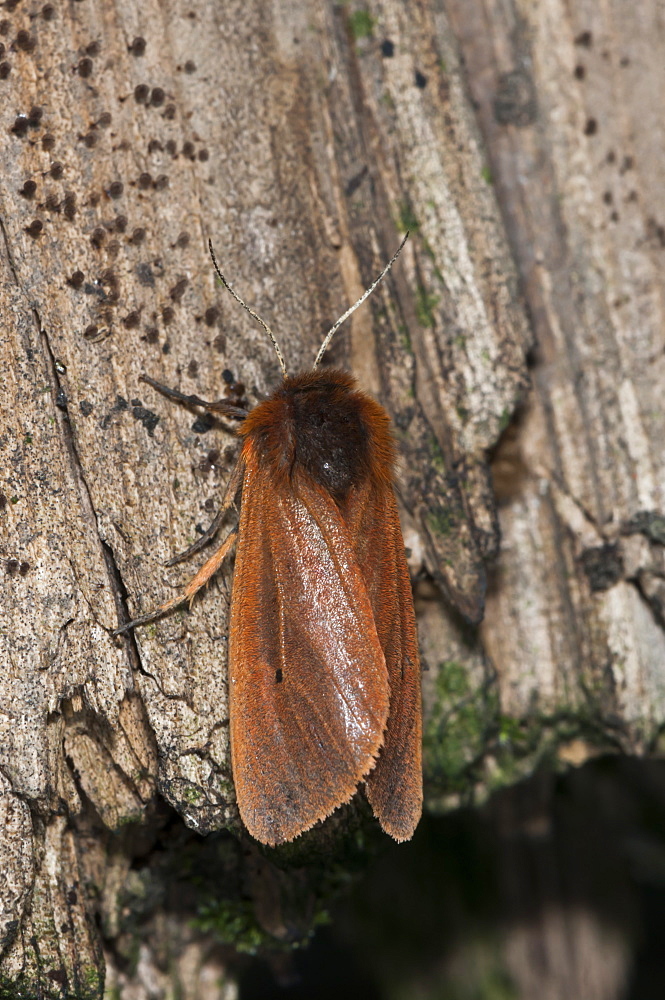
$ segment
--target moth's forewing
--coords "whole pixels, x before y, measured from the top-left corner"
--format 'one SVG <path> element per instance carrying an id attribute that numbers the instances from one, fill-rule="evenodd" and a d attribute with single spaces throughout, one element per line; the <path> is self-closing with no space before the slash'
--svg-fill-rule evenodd
<path id="1" fill-rule="evenodd" d="M 259 460 L 248 441 L 243 449 L 245 468 L 232 600 L 229 652 L 230 709 L 233 774 L 241 817 L 250 833 L 263 843 L 274 844 L 291 840 L 351 798 L 364 776 L 371 770 L 383 742 L 389 707 L 389 692 L 384 654 L 379 642 L 372 609 L 349 530 L 330 494 L 303 473 L 285 489 Z"/>

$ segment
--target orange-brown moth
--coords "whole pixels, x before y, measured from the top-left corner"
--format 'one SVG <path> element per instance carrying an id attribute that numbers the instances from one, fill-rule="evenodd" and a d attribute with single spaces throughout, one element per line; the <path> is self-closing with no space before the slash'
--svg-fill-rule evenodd
<path id="1" fill-rule="evenodd" d="M 380 276 L 328 332 L 310 372 L 288 377 L 281 351 L 270 329 L 229 286 L 209 250 L 222 283 L 272 337 L 284 380 L 271 395 L 248 412 L 224 400 L 212 403 L 176 392 L 144 376 L 144 380 L 167 396 L 240 420 L 238 434 L 243 444 L 216 519 L 202 538 L 169 564 L 191 555 L 214 537 L 226 512 L 240 493 L 240 521 L 177 598 L 121 627 L 118 632 L 143 624 L 194 597 L 236 545 L 229 634 L 229 688 L 232 767 L 240 815 L 250 834 L 268 846 L 292 840 L 351 799 L 361 782 L 380 826 L 399 842 L 411 838 L 420 817 L 422 804 L 420 669 L 413 601 L 394 489 L 394 446 L 386 410 L 358 388 L 354 377 L 342 371 L 317 367 L 338 326 L 363 302 L 391 267 L 406 238 Z"/>

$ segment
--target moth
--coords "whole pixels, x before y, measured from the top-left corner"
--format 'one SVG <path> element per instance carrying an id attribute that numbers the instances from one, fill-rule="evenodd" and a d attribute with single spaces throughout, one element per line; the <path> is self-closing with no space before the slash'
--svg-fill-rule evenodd
<path id="1" fill-rule="evenodd" d="M 228 482 L 219 512 L 208 531 L 169 566 L 197 552 L 216 535 L 229 508 L 240 498 L 239 522 L 176 598 L 119 628 L 118 633 L 142 625 L 189 600 L 211 579 L 235 546 L 228 661 L 232 770 L 240 815 L 250 835 L 268 846 L 290 841 L 351 799 L 361 783 L 381 828 L 399 842 L 411 838 L 422 812 L 420 667 L 413 601 L 394 487 L 395 447 L 386 410 L 358 387 L 353 375 L 319 366 L 336 330 L 382 280 L 403 248 L 408 232 L 392 259 L 360 299 L 337 320 L 324 339 L 311 371 L 289 376 L 279 345 L 270 328 L 231 288 L 210 251 L 218 276 L 231 294 L 269 333 L 284 377 L 272 394 L 249 411 L 223 400 L 211 402 L 177 392 L 144 375 L 142 379 L 164 395 L 239 421 L 240 455 Z"/>

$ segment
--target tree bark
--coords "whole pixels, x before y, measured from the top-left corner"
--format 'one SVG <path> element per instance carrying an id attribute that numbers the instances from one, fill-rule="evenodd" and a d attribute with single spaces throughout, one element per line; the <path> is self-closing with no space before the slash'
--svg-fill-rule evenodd
<path id="1" fill-rule="evenodd" d="M 0 977 L 52 995 L 100 996 L 104 973 L 124 997 L 148 997 L 150 981 L 197 998 L 232 996 L 233 985 L 206 986 L 226 963 L 175 911 L 143 908 L 144 931 L 127 932 L 127 899 L 140 897 L 130 866 L 163 836 L 239 829 L 229 768 L 225 628 L 232 575 L 224 571 L 192 607 L 124 639 L 110 634 L 121 621 L 165 602 L 189 574 L 162 566 L 212 521 L 237 445 L 231 433 L 167 402 L 138 380 L 142 372 L 184 392 L 218 399 L 228 368 L 254 401 L 276 384 L 279 369 L 270 342 L 215 280 L 205 245 L 211 237 L 228 280 L 277 333 L 291 372 L 310 366 L 326 329 L 376 276 L 408 227 L 412 236 L 390 276 L 338 334 L 328 360 L 352 370 L 392 414 L 400 451 L 399 485 L 425 663 L 426 775 L 430 808 L 477 801 L 548 760 L 576 764 L 608 748 L 644 753 L 655 746 L 664 718 L 665 588 L 663 246 L 662 26 L 656 3 L 564 6 L 555 0 L 499 8 L 483 2 L 333 4 L 74 0 L 66 5 L 6 2 L 0 19 L 3 168 L 0 179 L 2 351 L 0 543 L 4 560 L 0 697 L 0 853 L 7 879 L 0 891 Z M 253 899 L 264 933 L 288 938 L 283 910 L 284 873 L 251 848 L 234 858 Z"/>

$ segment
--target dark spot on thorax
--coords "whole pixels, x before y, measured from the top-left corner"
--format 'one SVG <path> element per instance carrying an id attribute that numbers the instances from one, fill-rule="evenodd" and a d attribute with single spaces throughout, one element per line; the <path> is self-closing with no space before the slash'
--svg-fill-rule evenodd
<path id="1" fill-rule="evenodd" d="M 345 497 L 351 487 L 363 479 L 368 466 L 368 434 L 357 402 L 352 393 L 341 391 L 338 386 L 323 384 L 298 388 L 289 394 L 293 421 L 295 444 L 295 463 L 301 464 L 310 475 L 339 501 Z"/>

